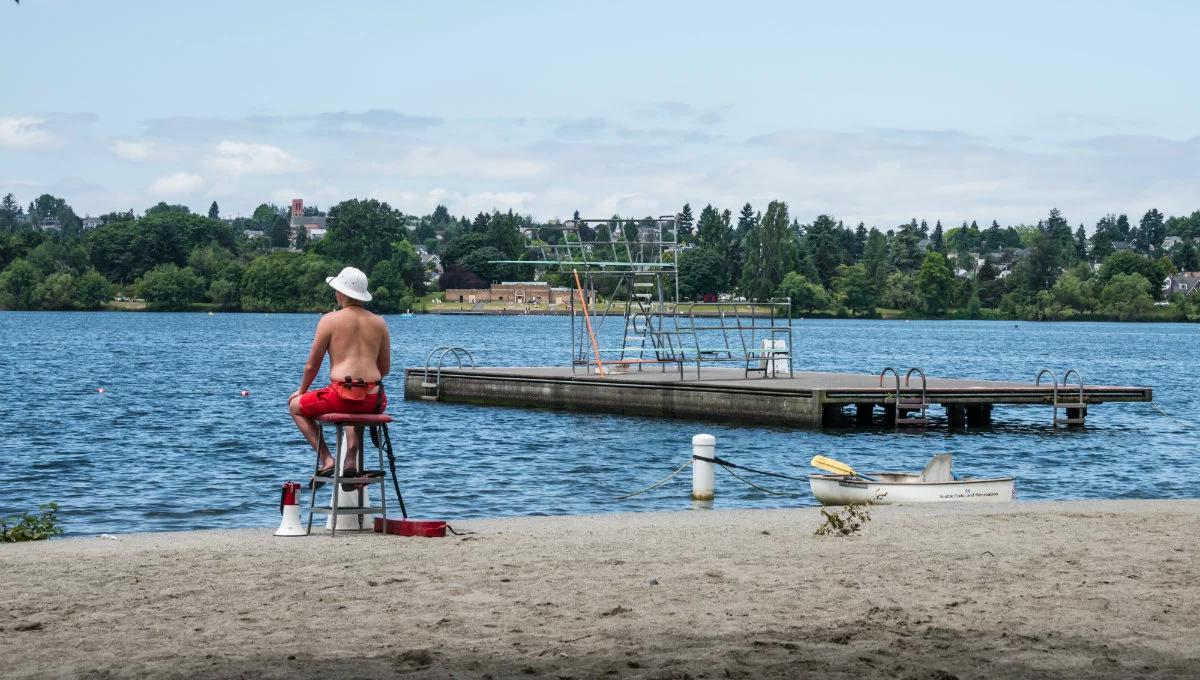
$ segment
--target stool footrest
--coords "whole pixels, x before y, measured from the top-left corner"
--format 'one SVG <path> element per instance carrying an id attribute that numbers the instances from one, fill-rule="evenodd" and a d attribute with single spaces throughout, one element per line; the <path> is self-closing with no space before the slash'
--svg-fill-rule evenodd
<path id="1" fill-rule="evenodd" d="M 350 484 L 367 484 L 382 483 L 387 480 L 385 475 L 381 475 L 376 477 L 341 477 L 337 480 L 341 483 Z M 325 476 L 313 475 L 311 481 L 316 481 L 326 483 L 333 483 L 335 479 L 331 476 Z"/>
<path id="2" fill-rule="evenodd" d="M 350 508 L 339 507 L 335 514 L 340 515 L 352 515 L 379 514 L 383 514 L 383 507 Z M 318 506 L 311 509 L 312 512 L 327 515 L 334 514 L 333 509 L 329 506 Z"/>

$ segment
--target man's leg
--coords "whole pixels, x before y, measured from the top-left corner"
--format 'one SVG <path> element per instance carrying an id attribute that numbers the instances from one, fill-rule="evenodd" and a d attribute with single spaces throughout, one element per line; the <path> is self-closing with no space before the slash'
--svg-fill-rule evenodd
<path id="1" fill-rule="evenodd" d="M 348 451 L 345 466 L 347 469 L 362 470 L 361 459 L 362 429 L 357 426 L 349 426 L 343 429 L 346 434 Z"/>
<path id="2" fill-rule="evenodd" d="M 325 442 L 320 435 L 320 429 L 315 421 L 304 416 L 300 412 L 300 397 L 295 397 L 289 403 L 289 411 L 302 434 L 308 442 L 320 454 L 320 468 L 324 469 L 332 466 L 335 462 Z"/>

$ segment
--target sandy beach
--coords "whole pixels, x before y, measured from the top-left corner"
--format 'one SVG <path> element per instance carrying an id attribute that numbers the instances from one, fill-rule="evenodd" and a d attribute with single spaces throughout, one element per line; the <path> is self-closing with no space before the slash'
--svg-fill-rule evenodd
<path id="1" fill-rule="evenodd" d="M 273 538 L 268 529 L 125 535 L 0 546 L 5 602 L 0 618 L 0 675 L 7 677 L 217 677 L 696 678 L 885 677 L 908 678 L 1177 678 L 1200 676 L 1200 501 L 1091 501 L 967 506 L 879 507 L 861 537 L 814 537 L 819 510 L 713 511 L 464 521 L 457 528 L 476 533 L 439 540 L 368 535 Z"/>

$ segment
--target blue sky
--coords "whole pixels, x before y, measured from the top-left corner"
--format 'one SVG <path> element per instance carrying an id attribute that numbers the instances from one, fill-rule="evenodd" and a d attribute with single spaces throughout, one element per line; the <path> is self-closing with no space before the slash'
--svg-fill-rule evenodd
<path id="1" fill-rule="evenodd" d="M 425 213 L 442 201 L 456 214 L 508 207 L 536 216 L 673 214 L 684 201 L 733 208 L 783 198 L 803 222 L 822 212 L 887 228 L 914 216 L 956 224 L 962 220 L 1034 222 L 1054 206 L 1088 226 L 1108 211 L 1137 215 L 1154 206 L 1171 215 L 1200 209 L 1200 89 L 1195 86 L 1200 5 L 1182 2 L 832 3 L 582 3 L 232 2 L 3 0 L 0 4 L 0 192 L 12 191 L 24 202 L 45 191 L 64 196 L 82 213 L 144 208 L 162 199 L 204 209 L 215 198 L 225 214 L 248 213 L 257 203 L 301 197 L 323 206 L 353 196 L 385 199 L 406 212 Z"/>

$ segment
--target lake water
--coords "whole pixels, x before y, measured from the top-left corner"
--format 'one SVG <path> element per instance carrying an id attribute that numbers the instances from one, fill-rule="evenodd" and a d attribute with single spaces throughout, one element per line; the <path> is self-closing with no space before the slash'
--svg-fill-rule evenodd
<path id="1" fill-rule="evenodd" d="M 569 356 L 569 319 L 561 317 L 389 316 L 393 338 L 392 427 L 406 500 L 412 515 L 442 518 L 691 509 L 689 474 L 653 492 L 620 502 L 613 497 L 650 485 L 687 459 L 692 434 L 708 431 L 717 437 L 719 455 L 745 465 L 801 475 L 813 454 L 831 455 L 861 469 L 919 470 L 933 453 L 951 451 L 960 474 L 1015 474 L 1020 499 L 1191 497 L 1200 474 L 1197 447 L 1200 326 L 1139 324 L 797 320 L 797 369 L 877 372 L 884 366 L 922 366 L 930 375 L 1031 381 L 1040 368 L 1078 368 L 1088 383 L 1150 385 L 1164 416 L 1147 404 L 1108 404 L 1092 408 L 1085 431 L 1051 431 L 1049 407 L 996 407 L 993 430 L 950 434 L 942 424 L 926 432 L 830 432 L 404 401 L 400 369 L 422 365 L 429 349 L 450 343 L 474 350 L 479 365 L 563 365 Z M 295 389 L 318 315 L 0 312 L 0 374 L 7 377 L 0 456 L 4 461 L 0 515 L 34 509 L 39 502 L 58 501 L 68 534 L 275 525 L 280 483 L 308 475 L 314 458 L 286 413 L 286 397 Z M 806 484 L 757 476 L 754 481 L 789 496 L 767 495 L 718 472 L 717 508 L 763 508 L 814 504 Z"/>

